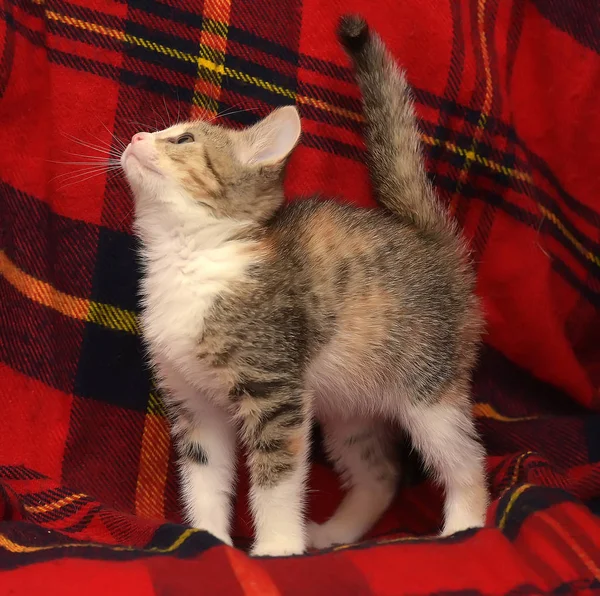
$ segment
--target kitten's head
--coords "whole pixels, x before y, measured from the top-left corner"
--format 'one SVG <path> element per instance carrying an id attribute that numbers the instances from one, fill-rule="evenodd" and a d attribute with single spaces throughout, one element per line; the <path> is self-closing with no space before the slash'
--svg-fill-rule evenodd
<path id="1" fill-rule="evenodd" d="M 242 130 L 229 129 L 200 121 L 183 123 L 155 133 L 142 132 L 135 135 L 121 157 L 121 163 L 137 203 L 149 206 L 153 210 L 178 206 L 191 216 L 196 210 L 199 214 L 209 212 L 213 217 L 247 221 L 264 221 L 276 211 L 283 201 L 282 177 L 285 164 L 300 135 L 300 119 L 296 108 L 288 106 L 276 110 L 253 126 Z"/>

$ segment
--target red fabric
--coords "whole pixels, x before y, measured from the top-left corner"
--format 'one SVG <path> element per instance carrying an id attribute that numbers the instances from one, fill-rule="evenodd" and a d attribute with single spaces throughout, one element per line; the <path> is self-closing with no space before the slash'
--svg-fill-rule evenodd
<path id="1" fill-rule="evenodd" d="M 3 0 L 0 35 L 0 593 L 177 594 L 198 593 L 257 594 L 596 593 L 600 585 L 600 416 L 600 315 L 600 110 L 600 32 L 595 1 L 525 0 L 380 1 L 266 0 Z M 364 543 L 288 559 L 251 559 L 243 552 L 252 534 L 242 478 L 236 510 L 236 551 L 181 525 L 173 451 L 163 410 L 145 366 L 135 320 L 138 273 L 131 230 L 131 199 L 121 175 L 84 169 L 82 155 L 104 156 L 102 146 L 117 154 L 120 142 L 139 130 L 189 116 L 215 117 L 233 126 L 250 123 L 277 105 L 295 102 L 303 115 L 304 140 L 292 159 L 286 183 L 289 197 L 320 193 L 363 205 L 372 204 L 363 155 L 359 94 L 333 31 L 340 13 L 359 10 L 388 43 L 414 85 L 431 178 L 471 242 L 489 328 L 474 387 L 475 411 L 489 455 L 488 467 L 493 500 L 486 528 L 444 539 L 430 538 L 440 522 L 440 492 L 425 481 L 404 490 Z M 333 511 L 340 497 L 338 482 L 316 447 L 311 481 L 310 516 L 320 522 Z"/>

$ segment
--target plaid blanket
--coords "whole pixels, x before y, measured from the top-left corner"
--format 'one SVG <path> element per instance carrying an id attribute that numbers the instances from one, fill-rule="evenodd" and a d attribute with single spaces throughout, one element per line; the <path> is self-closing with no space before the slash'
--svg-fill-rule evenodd
<path id="1" fill-rule="evenodd" d="M 63 594 L 254 594 L 593 593 L 600 587 L 600 458 L 600 176 L 600 9 L 594 0 L 516 0 L 393 1 L 271 0 L 2 0 L 0 40 L 0 594 Z M 363 206 L 371 203 L 361 135 L 360 99 L 345 58 L 333 35 L 337 16 L 352 9 L 362 12 L 395 52 L 414 86 L 431 178 L 471 242 L 488 321 L 486 344 L 475 382 L 475 411 L 489 454 L 488 467 L 493 500 L 486 528 L 443 539 L 428 538 L 440 523 L 440 494 L 428 481 L 405 489 L 365 542 L 289 559 L 250 559 L 244 552 L 251 532 L 243 477 L 236 506 L 236 550 L 181 524 L 173 451 L 164 412 L 145 365 L 136 323 L 137 247 L 130 230 L 132 202 L 121 174 L 78 163 L 113 152 L 135 132 L 189 116 L 218 117 L 233 127 L 248 124 L 278 105 L 296 102 L 303 116 L 303 142 L 292 159 L 286 183 L 289 197 L 323 192 Z M 341 498 L 337 480 L 315 448 L 309 515 L 322 522 Z"/>

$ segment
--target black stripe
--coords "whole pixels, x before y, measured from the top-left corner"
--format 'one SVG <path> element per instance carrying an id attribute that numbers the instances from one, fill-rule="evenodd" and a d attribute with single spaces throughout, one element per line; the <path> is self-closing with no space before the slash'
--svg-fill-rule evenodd
<path id="1" fill-rule="evenodd" d="M 221 177 L 218 173 L 207 151 L 206 147 L 204 147 L 204 156 L 207 168 L 213 177 L 222 189 L 225 186 Z"/>
<path id="2" fill-rule="evenodd" d="M 68 532 L 77 533 L 81 532 L 88 527 L 91 522 L 96 516 L 103 508 L 100 504 L 91 509 L 80 519 L 72 525 L 60 529 L 64 532 Z"/>
<path id="3" fill-rule="evenodd" d="M 80 71 L 87 72 L 113 80 L 119 80 L 122 69 L 105 63 L 77 56 L 54 49 L 48 49 L 48 60 L 52 63 L 70 67 Z"/>
<path id="4" fill-rule="evenodd" d="M 112 78 L 118 73 L 119 69 L 106 64 L 89 60 L 54 50 L 49 50 L 50 59 L 59 63 L 64 62 L 75 68 L 79 68 Z M 304 135 L 304 143 L 308 146 L 315 146 L 316 148 L 328 150 L 334 153 L 343 155 L 357 160 L 361 159 L 362 152 L 358 149 L 342 143 L 328 139 L 322 139 L 313 135 Z M 595 245 L 561 217 L 567 227 L 571 226 L 569 230 L 584 246 L 593 252 L 597 252 Z M 569 242 L 564 245 L 583 262 L 587 269 L 591 266 L 591 271 L 595 270 L 593 264 L 579 253 Z M 556 211 L 555 203 L 548 195 L 539 191 L 539 196 L 549 201 L 552 210 Z M 481 171 L 487 176 L 494 176 L 496 181 L 500 181 L 504 175 L 490 172 L 486 169 Z M 530 157 L 536 159 L 538 168 L 543 164 L 542 160 L 530 153 Z M 566 194 L 561 197 L 568 203 Z M 596 219 L 600 217 L 597 213 L 593 212 Z M 552 176 L 551 172 L 547 172 L 547 177 Z M 557 237 L 562 242 L 562 234 Z M 521 182 L 515 182 L 517 188 Z"/>
<path id="5" fill-rule="evenodd" d="M 272 393 L 281 390 L 285 385 L 284 379 L 278 380 L 265 381 L 245 379 L 236 384 L 230 392 L 230 397 L 235 399 L 245 395 L 252 398 L 262 398 L 269 397 Z"/>
<path id="6" fill-rule="evenodd" d="M 265 410 L 263 419 L 261 421 L 262 428 L 268 424 L 275 424 L 285 428 L 290 428 L 297 427 L 303 424 L 305 418 L 301 401 L 297 399 L 287 399 L 271 410 Z"/>
<path id="7" fill-rule="evenodd" d="M 303 133 L 301 139 L 301 143 L 306 146 L 321 150 L 343 157 L 354 160 L 358 162 L 364 163 L 364 151 L 359 148 L 340 141 L 315 135 L 311 133 Z"/>
<path id="8" fill-rule="evenodd" d="M 540 217 L 506 201 L 501 195 L 485 189 L 466 186 L 460 192 L 473 199 L 483 199 L 497 207 L 518 221 L 538 231 L 540 223 Z M 595 277 L 599 277 L 599 269 L 597 265 L 588 259 L 571 244 L 560 229 L 550 220 L 546 220 L 547 232 L 565 248 L 569 251 L 572 256 L 581 264 L 588 274 Z M 455 180 L 444 175 L 436 175 L 435 180 L 435 185 L 449 192 L 453 192 L 455 187 Z M 586 298 L 593 304 L 598 306 L 600 299 L 600 294 L 585 285 L 587 289 Z M 580 287 L 574 287 L 578 292 Z M 558 257 L 552 255 L 553 260 Z"/>
<path id="9" fill-rule="evenodd" d="M 568 207 L 595 226 L 600 228 L 600 215 L 586 205 L 580 202 L 564 190 L 545 162 L 539 157 L 530 152 L 511 126 L 489 115 L 487 119 L 487 128 L 505 136 L 510 141 L 517 141 L 519 145 L 531 160 L 534 165 L 557 191 Z M 481 116 L 481 111 L 460 105 L 422 89 L 413 88 L 414 95 L 419 102 L 425 105 L 439 109 L 443 109 L 451 115 L 463 118 L 468 123 L 476 124 Z M 280 105 L 287 102 L 280 97 L 276 97 L 271 93 L 260 90 L 249 95 L 261 99 L 270 105 Z M 231 89 L 237 89 L 240 94 L 248 96 L 248 85 L 233 85 Z M 341 73 L 335 69 L 335 65 L 309 59 L 308 63 L 322 65 L 327 64 L 327 68 L 334 68 L 336 77 Z M 89 39 L 93 39 L 98 43 L 114 43 L 105 41 L 101 42 L 96 34 L 90 33 Z M 59 30 L 61 35 L 65 35 L 65 31 L 71 28 L 63 25 Z M 80 42 L 83 34 L 77 29 L 76 37 Z M 139 27 L 139 32 L 147 29 L 132 22 L 133 26 Z M 149 59 L 153 63 L 157 63 L 157 58 L 154 56 Z M 99 17 L 95 17 L 95 21 L 102 20 L 102 12 Z M 174 36 L 168 36 L 169 39 L 180 39 Z M 38 36 L 38 32 L 29 32 Z M 349 127 L 356 126 L 352 123 Z M 328 114 L 328 122 L 331 119 Z M 172 70 L 179 70 L 177 67 Z M 155 34 L 157 30 L 152 30 Z"/>
<path id="10" fill-rule="evenodd" d="M 23 480 L 44 479 L 48 477 L 24 466 L 0 465 L 0 478 L 6 480 Z"/>
<path id="11" fill-rule="evenodd" d="M 2 56 L 0 60 L 0 98 L 4 95 L 8 82 L 12 73 L 15 51 L 15 41 L 16 35 L 15 26 L 15 22 L 8 10 L 4 12 L 4 19 L 6 23 L 6 31 Z"/>
<path id="12" fill-rule="evenodd" d="M 271 454 L 280 452 L 285 449 L 285 442 L 281 439 L 275 439 L 263 438 L 259 436 L 253 443 L 252 446 L 254 450 L 266 454 Z"/>
<path id="13" fill-rule="evenodd" d="M 184 438 L 177 442 L 177 450 L 182 458 L 186 459 L 196 464 L 205 466 L 208 465 L 209 461 L 207 453 L 199 443 Z"/>
<path id="14" fill-rule="evenodd" d="M 14 522 L 15 532 L 6 534 L 8 538 L 26 546 L 46 546 L 44 550 L 22 553 L 16 553 L 10 556 L 0 557 L 0 569 L 7 570 L 15 569 L 28 565 L 66 558 L 107 561 L 128 561 L 160 556 L 170 559 L 190 559 L 195 558 L 208 549 L 222 544 L 219 540 L 207 532 L 196 532 L 190 535 L 174 549 L 170 549 L 183 534 L 185 527 L 181 525 L 165 524 L 158 529 L 152 540 L 152 545 L 144 548 L 133 548 L 125 550 L 120 546 L 99 545 L 95 544 L 87 546 L 53 531 L 50 537 L 51 543 L 44 543 L 42 532 L 47 536 L 47 530 L 38 528 L 40 535 L 36 534 L 36 528 L 25 522 Z M 30 542 L 24 541 L 25 536 Z M 74 546 L 68 545 L 74 542 Z"/>
<path id="15" fill-rule="evenodd" d="M 514 540 L 518 535 L 522 525 L 530 516 L 532 511 L 541 512 L 560 503 L 564 503 L 577 502 L 577 499 L 563 489 L 537 486 L 532 486 L 520 495 L 513 501 L 509 514 L 506 518 L 503 533 L 509 540 Z M 496 512 L 496 525 L 498 526 L 515 494 L 516 488 L 505 493 L 500 500 Z"/>

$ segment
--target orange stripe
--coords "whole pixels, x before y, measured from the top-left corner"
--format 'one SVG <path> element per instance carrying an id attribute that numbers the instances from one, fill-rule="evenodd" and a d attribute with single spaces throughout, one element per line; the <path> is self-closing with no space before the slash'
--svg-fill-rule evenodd
<path id="1" fill-rule="evenodd" d="M 486 91 L 482 113 L 487 117 L 491 109 L 493 90 L 492 78 L 489 60 L 489 55 L 487 45 L 487 40 L 485 32 L 485 0 L 479 0 L 478 5 L 478 23 L 481 42 L 481 48 L 485 74 L 486 74 Z"/>
<path id="2" fill-rule="evenodd" d="M 497 421 L 506 422 L 516 422 L 536 420 L 540 417 L 538 416 L 510 417 L 500 414 L 491 404 L 483 402 L 479 402 L 473 405 L 473 412 L 476 417 L 481 418 L 489 418 Z"/>
<path id="3" fill-rule="evenodd" d="M 165 493 L 168 469 L 170 444 L 168 423 L 164 416 L 157 412 L 157 395 L 151 394 L 148 409 L 145 419 L 136 489 L 135 504 L 136 514 L 143 518 L 152 519 L 163 519 L 165 515 Z"/>
<path id="4" fill-rule="evenodd" d="M 229 0 L 205 0 L 203 8 L 204 25 L 200 37 L 200 46 L 214 50 L 212 58 L 217 65 L 222 67 L 224 65 L 227 42 L 227 29 L 229 21 L 231 4 Z M 214 71 L 209 75 L 210 85 L 200 82 L 205 77 L 198 75 L 196 84 L 191 116 L 195 118 L 211 118 L 216 116 L 218 111 L 218 101 L 221 95 L 221 88 L 222 74 Z M 212 22 L 217 22 L 225 35 L 216 35 L 210 28 Z"/>
<path id="5" fill-rule="evenodd" d="M 550 516 L 544 511 L 539 511 L 538 514 L 559 536 L 568 545 L 581 561 L 597 580 L 600 580 L 600 569 L 571 534 L 570 534 Z"/>
<path id="6" fill-rule="evenodd" d="M 479 0 L 477 6 L 477 18 L 483 64 L 486 78 L 485 85 L 485 94 L 482 109 L 473 138 L 471 146 L 460 173 L 456 190 L 450 202 L 450 212 L 453 213 L 457 205 L 457 201 L 463 185 L 467 178 L 473 160 L 470 155 L 474 155 L 479 141 L 483 134 L 491 107 L 493 95 L 493 86 L 487 44 L 487 39 L 485 33 L 485 6 L 486 0 Z"/>
<path id="7" fill-rule="evenodd" d="M 227 43 L 227 39 L 215 33 L 207 31 L 201 31 L 201 43 L 204 45 L 209 46 L 215 50 L 224 53 L 226 49 Z"/>
<path id="8" fill-rule="evenodd" d="M 246 596 L 280 596 L 281 593 L 267 572 L 261 567 L 260 563 L 249 558 L 248 556 L 237 550 L 229 547 L 224 547 L 224 551 L 232 569 L 245 595 Z"/>
<path id="9" fill-rule="evenodd" d="M 205 0 L 203 10 L 203 17 L 218 21 L 222 23 L 229 24 L 231 2 L 228 0 Z"/>
<path id="10" fill-rule="evenodd" d="M 59 291 L 49 284 L 31 276 L 21 270 L 9 260 L 4 251 L 0 251 L 0 274 L 4 276 L 8 282 L 24 295 L 35 302 L 54 309 L 68 316 L 86 321 L 90 304 L 88 300 L 69 295 Z"/>
<path id="11" fill-rule="evenodd" d="M 43 505 L 35 506 L 31 506 L 25 505 L 24 508 L 27 511 L 31 513 L 44 513 L 56 510 L 61 508 L 69 504 L 86 496 L 85 494 L 81 493 L 77 494 L 74 494 L 56 501 Z"/>

